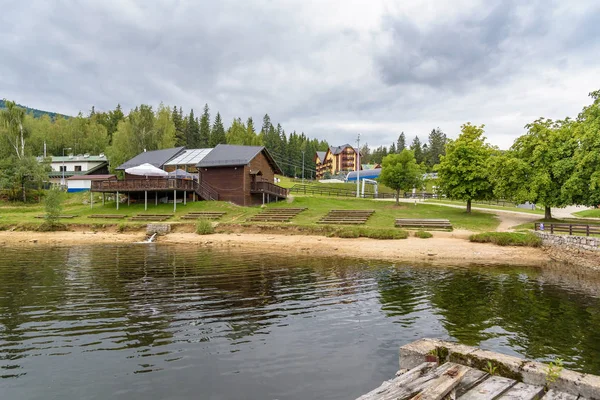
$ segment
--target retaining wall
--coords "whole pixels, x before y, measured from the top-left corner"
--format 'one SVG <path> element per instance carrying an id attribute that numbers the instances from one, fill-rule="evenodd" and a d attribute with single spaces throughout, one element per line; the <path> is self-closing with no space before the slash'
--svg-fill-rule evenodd
<path id="1" fill-rule="evenodd" d="M 556 246 L 574 249 L 581 249 L 591 251 L 600 251 L 600 238 L 596 237 L 575 236 L 563 235 L 557 235 L 544 232 L 536 231 L 535 234 L 542 239 L 543 246 Z"/>

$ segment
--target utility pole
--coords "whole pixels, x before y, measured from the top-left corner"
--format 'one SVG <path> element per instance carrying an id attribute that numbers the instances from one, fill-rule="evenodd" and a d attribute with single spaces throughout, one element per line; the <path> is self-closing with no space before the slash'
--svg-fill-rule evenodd
<path id="1" fill-rule="evenodd" d="M 302 150 L 302 182 L 304 185 L 304 162 L 305 154 L 305 150 Z"/>
<path id="2" fill-rule="evenodd" d="M 357 163 L 356 167 L 357 177 L 356 198 L 360 197 L 360 134 L 358 134 L 357 143 L 357 150 L 358 148 L 357 157 Z"/>

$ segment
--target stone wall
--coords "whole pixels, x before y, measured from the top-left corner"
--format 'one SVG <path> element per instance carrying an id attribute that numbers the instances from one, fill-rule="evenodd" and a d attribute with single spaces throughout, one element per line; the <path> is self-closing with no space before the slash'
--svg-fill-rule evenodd
<path id="1" fill-rule="evenodd" d="M 535 234 L 542 239 L 543 246 L 555 246 L 564 247 L 572 249 L 580 249 L 590 251 L 600 251 L 600 238 L 596 237 L 575 236 L 563 235 L 556 235 L 544 232 L 536 231 Z"/>
<path id="2" fill-rule="evenodd" d="M 146 233 L 150 235 L 156 233 L 159 235 L 163 235 L 169 233 L 171 230 L 171 225 L 166 223 L 151 223 L 147 225 Z"/>

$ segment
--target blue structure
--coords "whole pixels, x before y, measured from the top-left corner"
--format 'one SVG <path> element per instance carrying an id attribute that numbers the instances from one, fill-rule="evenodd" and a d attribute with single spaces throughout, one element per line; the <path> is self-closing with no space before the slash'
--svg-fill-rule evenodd
<path id="1" fill-rule="evenodd" d="M 374 180 L 378 178 L 381 172 L 381 168 L 377 168 L 379 169 L 362 170 L 361 169 L 359 178 L 360 180 L 367 179 L 372 179 Z M 357 178 L 357 171 L 353 171 L 348 173 L 346 177 L 346 181 L 349 182 L 356 182 Z"/>

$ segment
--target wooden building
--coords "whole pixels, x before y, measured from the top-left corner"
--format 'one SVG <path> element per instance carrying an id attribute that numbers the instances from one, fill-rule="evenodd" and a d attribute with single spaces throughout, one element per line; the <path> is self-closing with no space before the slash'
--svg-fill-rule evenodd
<path id="1" fill-rule="evenodd" d="M 219 193 L 219 200 L 229 201 L 241 205 L 263 204 L 268 202 L 286 198 L 288 193 L 287 189 L 274 184 L 274 175 L 283 173 L 265 147 L 261 146 L 244 146 L 219 144 L 207 155 L 197 165 L 201 183 L 209 186 Z"/>

